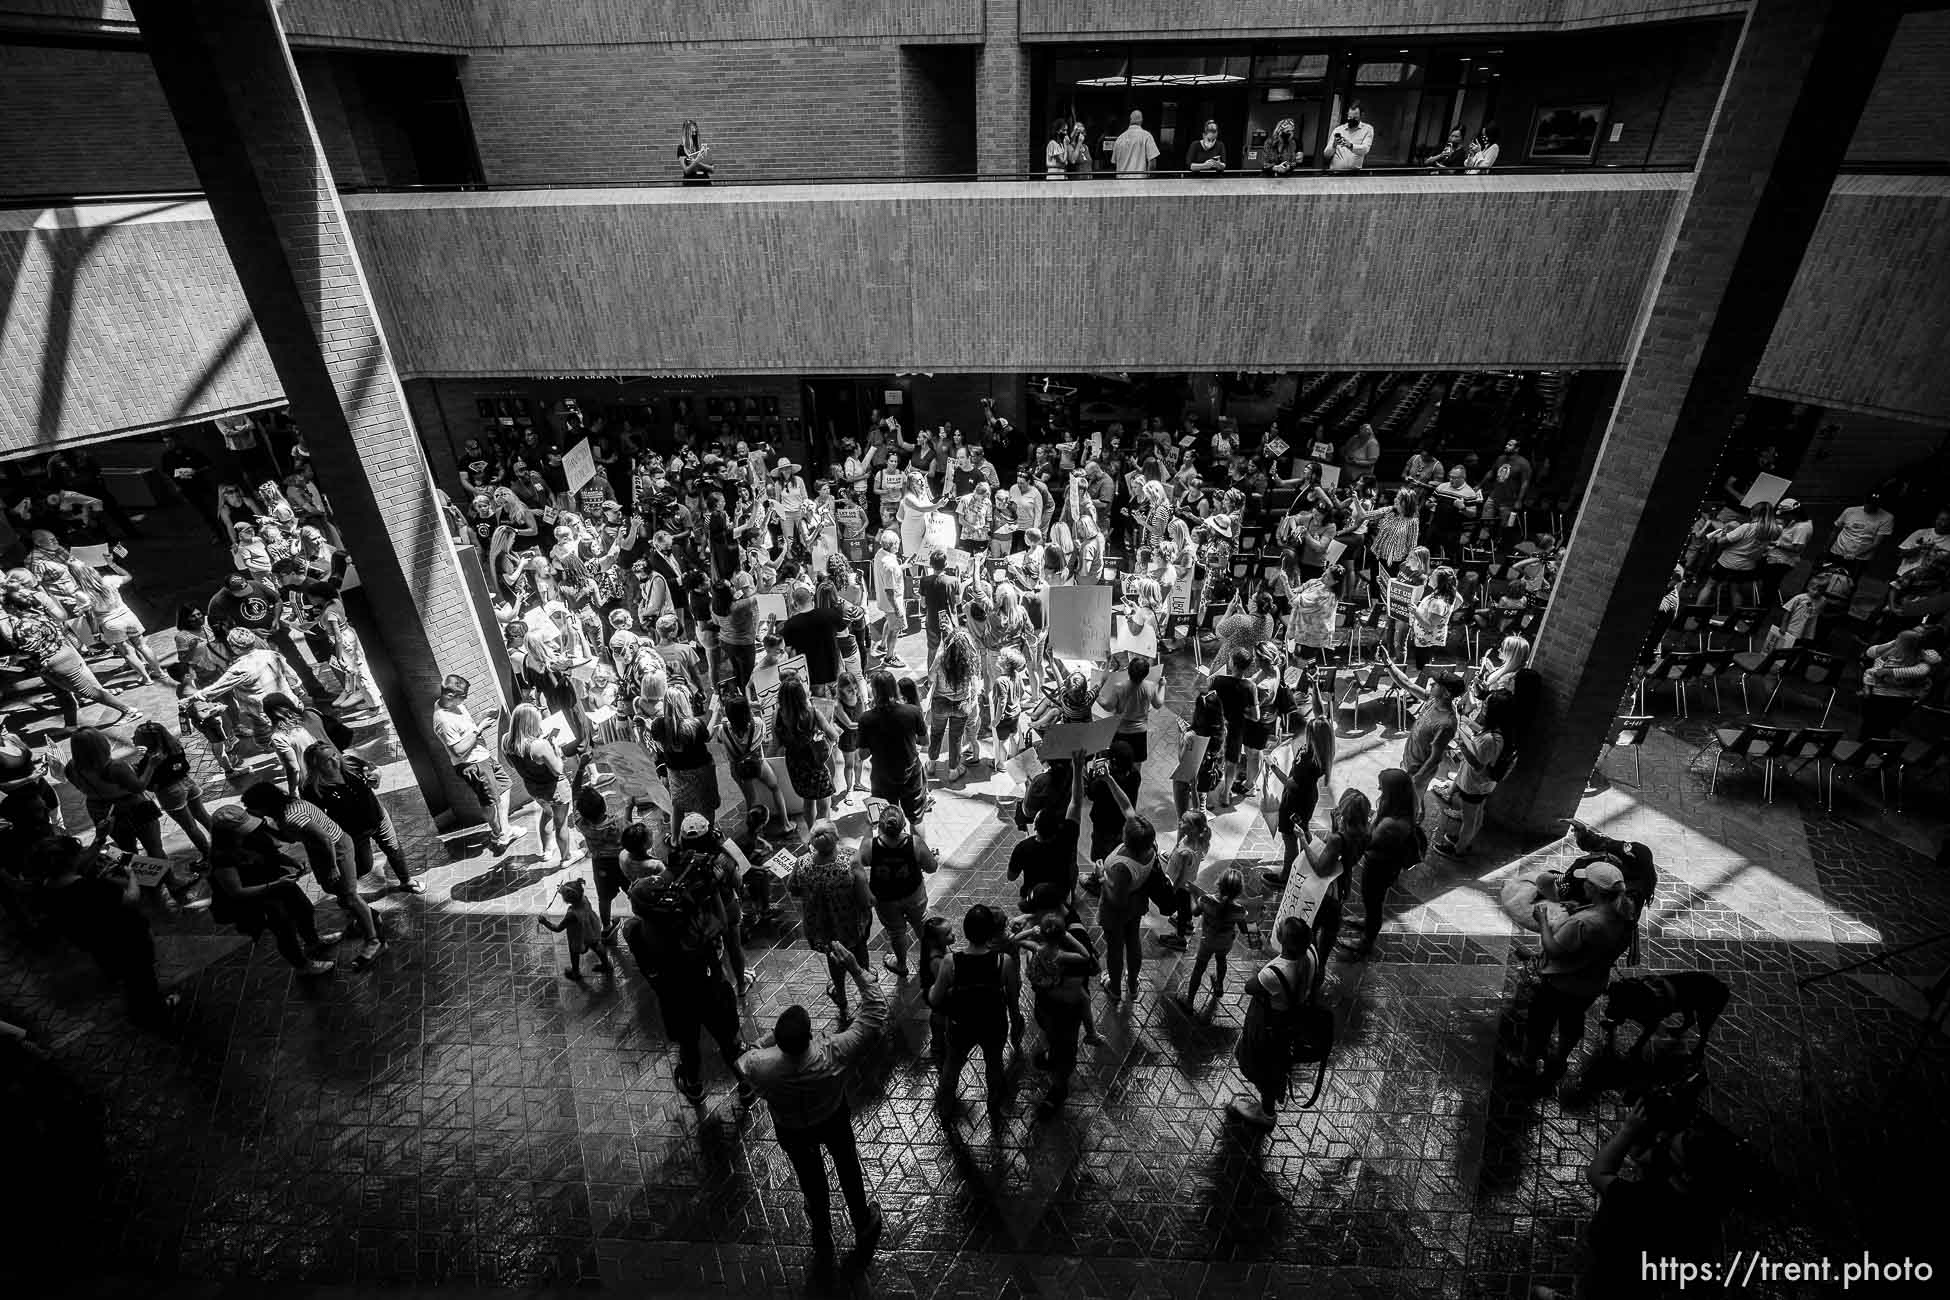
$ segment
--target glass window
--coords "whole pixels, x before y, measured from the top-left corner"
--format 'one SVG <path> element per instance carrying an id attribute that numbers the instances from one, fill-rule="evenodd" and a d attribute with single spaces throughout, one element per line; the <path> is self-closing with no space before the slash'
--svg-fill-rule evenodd
<path id="1" fill-rule="evenodd" d="M 1294 52 L 1260 56 L 1254 59 L 1253 76 L 1257 81 L 1317 82 L 1325 79 L 1329 69 L 1330 57 L 1326 51 L 1313 52 Z"/>
<path id="2" fill-rule="evenodd" d="M 1355 83 L 1357 87 L 1399 87 L 1419 84 L 1422 70 L 1421 65 L 1403 58 L 1363 60 L 1356 66 Z"/>

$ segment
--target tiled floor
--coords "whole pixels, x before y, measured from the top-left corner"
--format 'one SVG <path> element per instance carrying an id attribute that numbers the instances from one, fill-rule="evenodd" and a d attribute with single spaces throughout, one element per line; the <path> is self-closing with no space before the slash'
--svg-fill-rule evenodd
<path id="1" fill-rule="evenodd" d="M 50 1056 L 5 1074 L 10 1175 L 0 1219 L 34 1247 L 0 1253 L 0 1272 L 40 1294 L 58 1280 L 100 1293 L 116 1279 L 252 1280 L 337 1286 L 608 1287 L 655 1295 L 788 1294 L 801 1290 L 807 1235 L 799 1194 L 763 1110 L 742 1114 L 712 1057 L 702 1109 L 678 1098 L 654 997 L 624 959 L 616 981 L 562 979 L 561 941 L 533 925 L 557 879 L 538 865 L 532 836 L 500 859 L 448 849 L 403 789 L 388 795 L 433 889 L 379 900 L 393 941 L 373 971 L 296 983 L 266 942 L 253 951 L 195 909 L 155 914 L 165 966 L 187 1003 L 178 1035 L 133 1031 L 88 963 L 0 937 L 0 1015 L 30 1025 Z M 1042 1126 L 1029 1115 L 1037 1075 L 1018 1065 L 1026 1097 L 993 1136 L 971 1070 L 961 1117 L 946 1127 L 931 1112 L 926 1018 L 903 988 L 897 1025 L 860 1084 L 856 1128 L 889 1233 L 860 1294 L 955 1296 L 1347 1295 L 1524 1296 L 1533 1283 L 1567 1284 L 1590 1201 L 1581 1170 L 1623 1110 L 1616 1072 L 1599 1066 L 1544 1097 L 1503 1077 L 1496 1052 L 1516 1028 L 1526 941 L 1495 905 L 1502 878 L 1562 845 L 1526 846 L 1491 837 L 1476 861 L 1418 867 L 1396 894 L 1376 958 L 1331 975 L 1341 1037 L 1319 1106 L 1250 1141 L 1223 1122 L 1242 1010 L 1235 995 L 1210 1019 L 1191 1020 L 1167 999 L 1184 985 L 1183 959 L 1147 942 L 1141 998 L 1098 1019 L 1108 1043 L 1089 1057 L 1066 1119 Z M 1697 740 L 1660 731 L 1646 747 L 1642 789 L 1619 784 L 1588 802 L 1584 816 L 1653 845 L 1664 876 L 1643 952 L 1648 970 L 1713 969 L 1735 990 L 1713 1045 L 1711 1111 L 1741 1139 L 1747 1185 L 1726 1250 L 1927 1256 L 1935 1243 L 1934 1198 L 1918 1190 L 1945 1156 L 1950 1047 L 1913 1018 L 1942 954 L 1899 962 L 1892 974 L 1796 983 L 1827 965 L 1941 931 L 1950 915 L 1950 884 L 1923 858 L 1735 779 L 1713 798 L 1689 765 Z M 928 826 L 946 861 L 931 887 L 938 912 L 1014 897 L 1001 872 L 1015 833 L 998 815 L 999 777 L 943 791 Z M 823 1011 L 821 967 L 793 930 L 759 942 L 746 1026 L 754 1036 L 793 1000 Z M 1172 663 L 1174 707 L 1154 724 L 1142 804 L 1165 826 L 1187 664 Z M 1400 748 L 1369 711 L 1344 729 L 1337 784 L 1366 787 Z M 1222 816 L 1208 874 L 1276 854 L 1257 809 Z"/>

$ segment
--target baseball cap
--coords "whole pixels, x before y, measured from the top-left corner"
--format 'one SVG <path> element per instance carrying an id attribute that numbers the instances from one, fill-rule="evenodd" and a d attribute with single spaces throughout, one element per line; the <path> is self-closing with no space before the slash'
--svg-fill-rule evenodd
<path id="1" fill-rule="evenodd" d="M 1604 863 L 1595 863 L 1585 867 L 1582 872 L 1586 884 L 1595 891 L 1605 893 L 1615 893 L 1623 890 L 1625 881 L 1622 872 L 1615 866 Z"/>
<path id="2" fill-rule="evenodd" d="M 693 812 L 685 815 L 680 828 L 680 837 L 684 839 L 693 839 L 707 837 L 711 831 L 711 823 L 703 814 Z"/>
<path id="3" fill-rule="evenodd" d="M 1790 497 L 1783 497 L 1776 504 L 1776 513 L 1785 513 L 1797 511 L 1800 507 L 1798 500 Z"/>
<path id="4" fill-rule="evenodd" d="M 214 810 L 211 815 L 211 825 L 213 830 L 219 830 L 248 835 L 262 824 L 262 819 L 256 816 L 240 805 L 230 805 Z"/>

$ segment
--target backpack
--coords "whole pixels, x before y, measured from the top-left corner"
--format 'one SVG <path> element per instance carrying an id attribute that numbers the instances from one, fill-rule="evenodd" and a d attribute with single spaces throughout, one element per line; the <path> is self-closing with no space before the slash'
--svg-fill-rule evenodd
<path id="1" fill-rule="evenodd" d="M 1289 984 L 1283 972 L 1274 966 L 1273 973 L 1283 988 L 1288 1005 L 1284 1011 L 1275 1010 L 1268 1005 L 1268 1026 L 1285 1046 L 1290 1064 L 1317 1064 L 1316 1076 L 1311 1093 L 1305 1101 L 1297 1104 L 1300 1109 L 1310 1108 L 1317 1100 L 1323 1087 L 1327 1063 L 1335 1041 L 1335 1024 L 1331 1011 L 1300 998 L 1298 991 Z"/>
<path id="2" fill-rule="evenodd" d="M 631 899 L 636 914 L 653 937 L 656 964 L 662 969 L 645 974 L 657 975 L 670 973 L 678 957 L 708 954 L 715 948 L 716 936 L 710 919 L 691 891 L 684 886 L 680 873 L 672 872 L 663 877 L 646 900 Z"/>

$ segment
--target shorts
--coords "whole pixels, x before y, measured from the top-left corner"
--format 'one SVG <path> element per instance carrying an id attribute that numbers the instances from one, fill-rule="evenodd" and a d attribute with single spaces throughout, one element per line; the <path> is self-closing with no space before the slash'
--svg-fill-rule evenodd
<path id="1" fill-rule="evenodd" d="M 1273 733 L 1273 722 L 1269 719 L 1263 717 L 1244 721 L 1241 730 L 1242 743 L 1244 748 L 1257 751 L 1264 750 L 1270 741 Z"/>
<path id="2" fill-rule="evenodd" d="M 929 900 L 925 882 L 904 898 L 892 900 L 874 899 L 874 910 L 882 925 L 887 931 L 900 932 L 904 924 L 910 924 L 918 935 L 925 924 Z"/>
<path id="3" fill-rule="evenodd" d="M 836 743 L 839 750 L 843 753 L 851 754 L 858 751 L 858 730 L 842 729 L 839 733 L 838 739 Z"/>
<path id="4" fill-rule="evenodd" d="M 1242 759 L 1244 747 L 1244 719 L 1236 725 L 1228 719 L 1224 743 L 1224 759 L 1227 764 L 1237 763 Z"/>
<path id="5" fill-rule="evenodd" d="M 145 637 L 146 633 L 140 622 L 130 617 L 103 622 L 99 626 L 101 640 L 107 645 L 119 645 L 132 639 L 139 640 Z"/>
<path id="6" fill-rule="evenodd" d="M 870 783 L 870 794 L 875 798 L 897 804 L 911 823 L 918 824 L 923 816 L 926 800 L 925 788 L 919 769 L 915 768 L 904 774 L 900 783 L 880 779 L 876 773 Z"/>
<path id="7" fill-rule="evenodd" d="M 1131 749 L 1135 764 L 1141 767 L 1148 760 L 1148 734 L 1144 731 L 1135 731 L 1131 732 L 1118 732 L 1114 741 L 1125 744 Z"/>
<path id="8" fill-rule="evenodd" d="M 484 760 L 455 765 L 455 772 L 469 788 L 484 807 L 491 806 L 508 788 L 507 776 L 497 759 L 490 757 Z"/>
<path id="9" fill-rule="evenodd" d="M 167 812 L 179 811 L 187 808 L 192 794 L 195 788 L 191 780 L 186 777 L 181 780 L 158 786 L 151 787 L 150 792 L 162 809 Z"/>
<path id="10" fill-rule="evenodd" d="M 1005 716 L 996 721 L 994 729 L 997 737 L 1006 740 L 1015 735 L 1020 726 L 1021 715 L 1018 713 Z"/>

